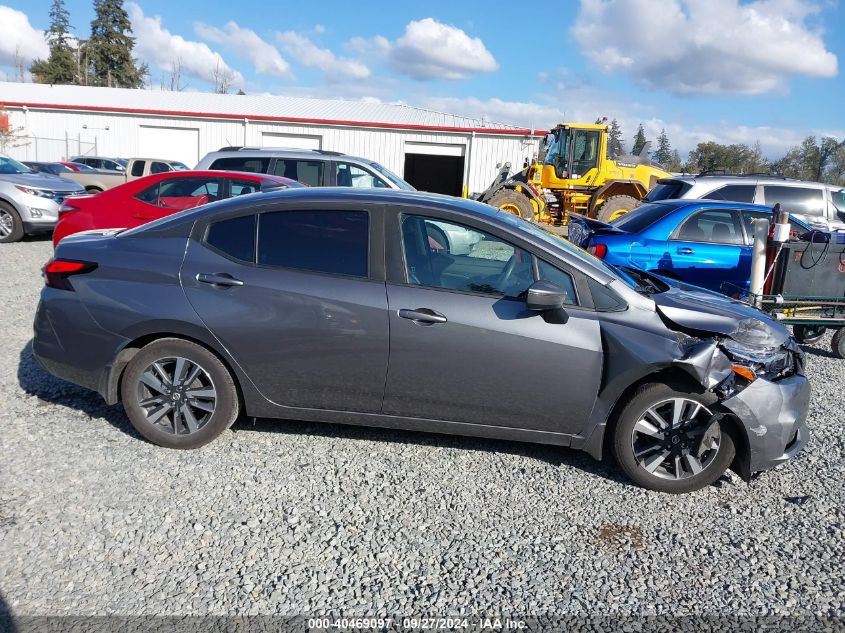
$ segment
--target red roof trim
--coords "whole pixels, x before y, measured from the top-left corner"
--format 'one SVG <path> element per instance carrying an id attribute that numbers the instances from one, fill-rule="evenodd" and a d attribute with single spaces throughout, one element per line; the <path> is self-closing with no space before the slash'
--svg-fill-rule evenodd
<path id="1" fill-rule="evenodd" d="M 521 136 L 544 136 L 548 131 L 528 129 L 457 127 L 379 122 L 292 117 L 284 117 L 265 115 L 248 115 L 221 113 L 211 113 L 103 106 L 83 106 L 73 105 L 3 101 L 2 105 L 14 107 L 25 107 L 44 109 L 73 110 L 166 116 L 229 119 L 257 121 L 273 121 L 293 123 L 334 125 L 360 127 L 431 131 L 494 134 Z"/>

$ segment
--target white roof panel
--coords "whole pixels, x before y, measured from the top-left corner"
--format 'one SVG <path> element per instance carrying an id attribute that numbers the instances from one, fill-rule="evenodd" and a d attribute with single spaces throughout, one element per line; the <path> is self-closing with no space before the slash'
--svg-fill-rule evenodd
<path id="1" fill-rule="evenodd" d="M 404 104 L 386 103 L 366 100 L 356 101 L 270 95 L 239 95 L 79 86 L 53 86 L 45 84 L 0 82 L 0 102 L 11 106 L 20 105 L 51 107 L 65 109 L 133 112 L 141 114 L 162 114 L 286 120 L 332 124 L 352 124 L 391 127 L 473 130 L 514 134 L 527 134 L 532 131 L 516 126 L 418 108 Z"/>

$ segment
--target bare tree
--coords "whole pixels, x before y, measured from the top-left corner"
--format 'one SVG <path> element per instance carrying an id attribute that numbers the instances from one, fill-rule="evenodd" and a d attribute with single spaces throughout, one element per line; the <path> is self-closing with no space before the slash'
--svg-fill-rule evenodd
<path id="1" fill-rule="evenodd" d="M 214 91 L 219 94 L 228 94 L 233 87 L 236 77 L 234 73 L 225 66 L 221 67 L 221 60 L 218 56 L 215 69 L 213 75 Z"/>
<path id="2" fill-rule="evenodd" d="M 9 116 L 7 110 L 2 106 L 0 106 L 0 153 L 5 153 L 8 148 L 19 147 L 27 144 L 21 136 L 23 129 L 22 127 L 12 127 L 9 123 Z"/>
<path id="3" fill-rule="evenodd" d="M 15 80 L 16 82 L 23 83 L 26 78 L 25 72 L 26 68 L 23 58 L 20 53 L 20 46 L 18 45 L 15 50 L 14 60 Z"/>
<path id="4" fill-rule="evenodd" d="M 181 57 L 177 57 L 171 64 L 171 70 L 169 78 L 169 90 L 174 91 L 181 92 L 187 87 L 187 83 L 183 83 L 182 76 L 183 62 Z"/>

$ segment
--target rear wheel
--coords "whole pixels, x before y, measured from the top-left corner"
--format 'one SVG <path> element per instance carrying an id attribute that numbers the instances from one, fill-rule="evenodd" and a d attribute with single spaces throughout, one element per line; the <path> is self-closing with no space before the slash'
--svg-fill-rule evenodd
<path id="1" fill-rule="evenodd" d="M 798 341 L 798 342 L 807 344 L 816 342 L 822 338 L 826 332 L 827 328 L 823 326 L 809 325 L 795 325 L 793 328 L 793 334 Z"/>
<path id="2" fill-rule="evenodd" d="M 641 205 L 641 203 L 637 198 L 627 195 L 617 195 L 609 197 L 599 208 L 596 216 L 599 221 L 608 223 Z"/>
<path id="3" fill-rule="evenodd" d="M 19 215 L 15 209 L 6 203 L 0 202 L 0 243 L 8 243 L 20 241 L 24 235 L 24 230 L 22 221 Z"/>
<path id="4" fill-rule="evenodd" d="M 215 355 L 197 344 L 180 339 L 169 338 L 156 341 L 146 346 L 133 357 L 122 376 L 121 395 L 125 411 L 136 430 L 149 441 L 164 447 L 186 449 L 197 448 L 213 440 L 230 427 L 238 416 L 239 402 L 233 378 L 227 369 Z"/>
<path id="5" fill-rule="evenodd" d="M 488 204 L 497 208 L 527 220 L 533 221 L 535 214 L 533 205 L 528 197 L 514 190 L 505 189 L 498 192 L 489 200 Z"/>
<path id="6" fill-rule="evenodd" d="M 718 420 L 713 417 L 712 408 L 717 402 L 716 395 L 697 392 L 683 385 L 651 383 L 639 388 L 621 411 L 616 425 L 613 449 L 618 463 L 631 480 L 648 489 L 670 493 L 684 493 L 700 489 L 714 482 L 727 470 L 735 455 L 735 448 L 731 436 Z"/>
<path id="7" fill-rule="evenodd" d="M 833 336 L 831 345 L 833 354 L 840 359 L 845 359 L 845 328 L 840 328 Z"/>

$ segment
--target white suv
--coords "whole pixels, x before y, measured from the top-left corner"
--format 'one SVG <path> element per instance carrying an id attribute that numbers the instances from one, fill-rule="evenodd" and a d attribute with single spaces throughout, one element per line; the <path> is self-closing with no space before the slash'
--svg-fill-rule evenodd
<path id="1" fill-rule="evenodd" d="M 793 215 L 814 227 L 827 231 L 834 230 L 845 230 L 845 189 L 841 186 L 789 179 L 766 175 L 732 175 L 705 173 L 699 175 L 677 176 L 660 180 L 644 199 L 643 203 L 669 199 L 709 199 L 760 204 L 771 207 L 778 203 Z"/>
<path id="2" fill-rule="evenodd" d="M 59 209 L 66 197 L 85 193 L 85 189 L 76 183 L 53 174 L 36 172 L 25 165 L 7 156 L 0 155 L 0 243 L 17 242 L 25 235 L 52 231 L 57 222 Z"/>

